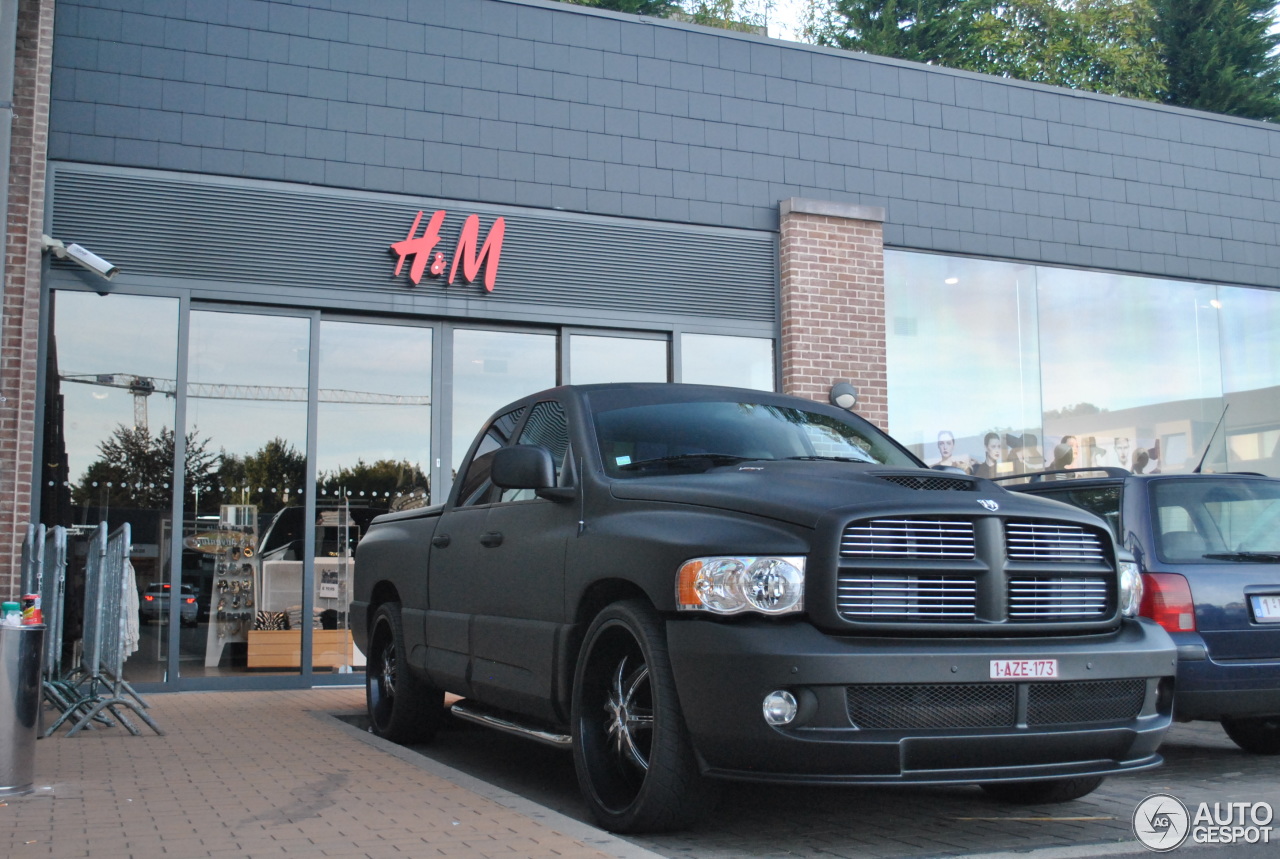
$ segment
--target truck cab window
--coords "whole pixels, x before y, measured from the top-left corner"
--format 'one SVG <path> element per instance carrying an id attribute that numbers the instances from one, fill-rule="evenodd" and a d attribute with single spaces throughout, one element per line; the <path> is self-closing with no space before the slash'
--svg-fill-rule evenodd
<path id="1" fill-rule="evenodd" d="M 556 401 L 543 401 L 534 406 L 517 442 L 523 445 L 536 445 L 549 450 L 555 465 L 556 485 L 562 485 L 565 458 L 569 445 L 567 421 L 562 404 Z M 502 492 L 501 501 L 507 502 L 535 499 L 535 491 L 527 489 L 509 489 Z"/>
<path id="2" fill-rule="evenodd" d="M 457 498 L 459 507 L 490 503 L 493 488 L 489 478 L 493 452 L 509 443 L 525 407 L 520 407 L 498 416 L 483 433 L 470 464 L 460 477 L 461 483 Z"/>

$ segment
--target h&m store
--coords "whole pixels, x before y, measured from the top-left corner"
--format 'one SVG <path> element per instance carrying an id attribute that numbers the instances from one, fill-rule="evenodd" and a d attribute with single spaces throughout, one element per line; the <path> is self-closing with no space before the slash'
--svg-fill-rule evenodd
<path id="1" fill-rule="evenodd" d="M 125 677 L 145 690 L 343 683 L 362 666 L 345 624 L 353 546 L 375 512 L 444 501 L 459 460 L 481 422 L 506 401 L 555 384 L 663 380 L 775 389 L 825 399 L 834 382 L 852 382 L 861 412 L 924 458 L 1002 474 L 1042 468 L 1056 444 L 1071 443 L 1080 463 L 1172 472 L 1205 467 L 1280 474 L 1280 255 L 1280 131 L 1256 123 L 536 0 L 455 0 L 343 13 L 308 3 L 209 3 L 156 11 L 149 4 L 58 2 L 53 39 L 44 232 L 89 249 L 120 268 L 110 282 L 68 261 L 46 258 L 41 279 L 33 507 L 49 526 L 131 522 L 138 589 L 168 584 L 198 606 L 186 625 L 146 625 Z"/>

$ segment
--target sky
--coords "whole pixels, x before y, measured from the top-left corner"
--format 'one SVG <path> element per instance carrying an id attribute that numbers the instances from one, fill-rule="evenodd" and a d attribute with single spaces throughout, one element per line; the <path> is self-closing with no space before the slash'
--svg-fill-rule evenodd
<path id="1" fill-rule="evenodd" d="M 773 8 L 768 12 L 768 31 L 771 38 L 799 41 L 799 31 L 802 25 L 802 17 L 803 9 L 807 4 L 806 0 L 774 0 Z M 757 3 L 762 3 L 762 0 L 753 0 Z"/>

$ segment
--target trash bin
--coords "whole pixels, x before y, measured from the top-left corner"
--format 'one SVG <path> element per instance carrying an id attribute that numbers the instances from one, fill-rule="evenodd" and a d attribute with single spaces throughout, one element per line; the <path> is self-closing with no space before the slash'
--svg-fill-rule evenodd
<path id="1" fill-rule="evenodd" d="M 45 625 L 0 628 L 0 797 L 25 794 L 33 791 L 33 770 L 42 692 L 42 660 Z"/>

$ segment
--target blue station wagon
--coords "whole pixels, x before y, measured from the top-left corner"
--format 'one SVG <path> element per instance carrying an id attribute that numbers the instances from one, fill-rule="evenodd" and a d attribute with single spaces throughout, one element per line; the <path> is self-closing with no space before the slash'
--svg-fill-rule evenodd
<path id="1" fill-rule="evenodd" d="M 1078 469 L 1034 475 L 1006 488 L 1064 502 L 1097 513 L 1111 525 L 1118 541 L 1136 555 L 1145 587 L 1139 614 L 1153 619 L 1169 632 L 1178 649 L 1175 719 L 1220 721 L 1230 738 L 1244 750 L 1261 754 L 1280 754 L 1280 479 L 1244 474 L 1131 474 L 1121 469 Z"/>

